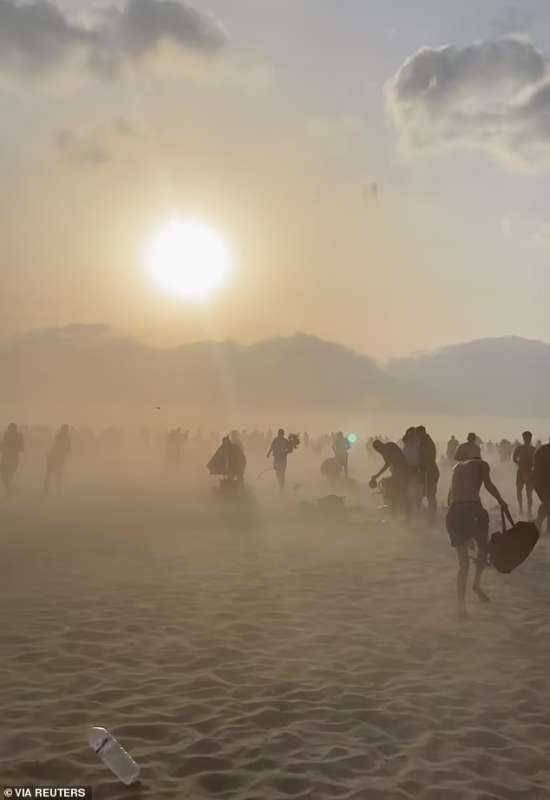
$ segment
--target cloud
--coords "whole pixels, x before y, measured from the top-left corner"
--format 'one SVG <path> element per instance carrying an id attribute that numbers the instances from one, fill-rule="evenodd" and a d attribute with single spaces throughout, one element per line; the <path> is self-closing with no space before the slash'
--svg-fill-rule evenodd
<path id="1" fill-rule="evenodd" d="M 70 18 L 48 0 L 38 0 L 27 5 L 13 0 L 0 0 L 0 71 L 42 74 L 64 66 L 71 55 L 81 56 L 94 74 L 114 78 L 125 65 L 140 62 L 158 50 L 162 44 L 170 43 L 180 50 L 207 53 L 217 52 L 224 44 L 226 37 L 222 24 L 212 17 L 200 12 L 183 0 L 130 0 L 121 10 L 115 6 L 107 8 L 88 25 Z"/>
<path id="2" fill-rule="evenodd" d="M 120 15 L 115 29 L 122 47 L 126 53 L 138 58 L 153 50 L 161 40 L 168 39 L 183 47 L 196 47 L 206 50 L 217 50 L 224 42 L 224 33 L 220 25 L 211 18 L 200 13 L 189 5 L 173 0 L 132 0 Z"/>
<path id="3" fill-rule="evenodd" d="M 29 5 L 20 5 L 7 0 L 0 0 L 0 66 L 9 69 L 24 69 L 32 72 L 47 69 L 55 66 L 64 59 L 73 47 L 90 45 L 91 40 L 90 33 L 74 25 L 64 16 L 60 10 L 48 2 L 40 2 Z"/>
<path id="4" fill-rule="evenodd" d="M 423 48 L 405 62 L 386 87 L 387 103 L 407 151 L 426 151 L 453 146 L 481 149 L 512 164 L 526 168 L 545 168 L 550 166 L 550 68 L 542 54 L 527 37 L 507 36 L 494 40 L 482 41 L 463 48 L 448 45 L 438 48 Z"/>

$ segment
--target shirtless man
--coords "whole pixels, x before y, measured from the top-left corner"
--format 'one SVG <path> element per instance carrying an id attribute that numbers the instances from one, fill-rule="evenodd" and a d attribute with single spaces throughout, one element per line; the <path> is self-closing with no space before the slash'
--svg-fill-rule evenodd
<path id="1" fill-rule="evenodd" d="M 452 546 L 456 550 L 458 561 L 457 587 L 459 614 L 464 620 L 468 618 L 465 601 L 469 564 L 468 543 L 471 538 L 477 542 L 477 556 L 473 590 L 482 602 L 488 602 L 489 598 L 481 588 L 481 577 L 487 561 L 489 533 L 489 515 L 482 505 L 480 497 L 480 492 L 482 485 L 495 498 L 509 521 L 514 524 L 506 503 L 491 479 L 489 464 L 479 457 L 457 463 L 453 471 L 451 487 L 449 493 L 449 507 L 446 523 Z"/>
<path id="2" fill-rule="evenodd" d="M 523 515 L 523 489 L 525 489 L 527 499 L 528 515 L 530 520 L 532 516 L 533 490 L 533 463 L 536 448 L 532 445 L 532 433 L 527 431 L 522 434 L 523 444 L 515 448 L 513 455 L 513 461 L 517 465 L 516 486 L 518 506 L 520 514 Z"/>
<path id="3" fill-rule="evenodd" d="M 541 502 L 537 518 L 537 526 L 542 534 L 544 521 L 548 520 L 547 527 L 550 532 L 550 442 L 538 448 L 534 456 L 532 480 L 533 480 L 533 486 Z"/>
<path id="4" fill-rule="evenodd" d="M 466 461 L 473 458 L 481 458 L 481 450 L 478 441 L 478 436 L 472 432 L 468 434 L 467 441 L 463 443 L 456 449 L 455 456 L 455 461 Z"/>

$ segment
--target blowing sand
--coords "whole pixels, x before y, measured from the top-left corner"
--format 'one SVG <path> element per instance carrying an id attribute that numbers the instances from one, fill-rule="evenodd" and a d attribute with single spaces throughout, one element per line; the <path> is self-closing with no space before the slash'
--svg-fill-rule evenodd
<path id="1" fill-rule="evenodd" d="M 212 494 L 150 498 L 146 490 L 49 498 L 20 496 L 1 507 L 2 551 L 0 784 L 93 784 L 97 798 L 234 798 L 241 800 L 288 798 L 391 800 L 535 800 L 550 797 L 550 565 L 546 541 L 540 542 L 530 560 L 510 577 L 487 574 L 488 607 L 470 597 L 471 622 L 457 622 L 454 597 L 455 563 L 446 534 L 377 523 L 375 516 L 348 526 L 299 520 L 294 503 L 278 508 L 274 498 L 236 510 L 216 500 Z M 87 725 L 103 725 L 113 732 L 143 768 L 141 784 L 129 788 L 119 785 L 86 744 Z"/>

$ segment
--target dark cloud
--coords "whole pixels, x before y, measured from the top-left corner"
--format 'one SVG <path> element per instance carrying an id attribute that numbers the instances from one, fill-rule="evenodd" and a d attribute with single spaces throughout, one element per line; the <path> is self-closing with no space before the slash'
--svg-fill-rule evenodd
<path id="1" fill-rule="evenodd" d="M 0 64 L 10 68 L 18 68 L 34 71 L 53 67 L 66 57 L 71 48 L 79 46 L 89 46 L 91 41 L 89 33 L 85 30 L 74 25 L 54 6 L 48 2 L 25 5 L 16 4 L 8 0 L 0 0 Z"/>
<path id="2" fill-rule="evenodd" d="M 483 149 L 495 155 L 533 166 L 550 163 L 550 83 L 548 62 L 528 38 L 508 36 L 494 40 L 482 41 L 466 47 L 445 46 L 440 48 L 423 48 L 406 61 L 387 86 L 388 105 L 405 144 L 411 149 L 427 149 L 445 146 L 462 146 Z"/>
<path id="3" fill-rule="evenodd" d="M 170 42 L 182 49 L 207 53 L 219 50 L 226 40 L 222 25 L 212 17 L 201 13 L 182 0 L 130 0 L 122 10 L 115 7 L 109 8 L 89 27 L 72 20 L 48 0 L 41 0 L 28 4 L 19 3 L 14 0 L 0 0 L 0 70 L 18 70 L 36 73 L 62 66 L 71 53 L 82 54 L 93 71 L 104 77 L 114 77 L 125 64 L 142 60 L 157 50 L 162 43 Z"/>
<path id="4" fill-rule="evenodd" d="M 120 14 L 117 34 L 123 50 L 135 58 L 139 58 L 154 50 L 160 41 L 169 40 L 183 47 L 191 47 L 216 51 L 224 42 L 224 35 L 221 26 L 189 5 L 173 0 L 165 0 L 161 2 L 149 0 L 131 0 L 125 11 Z"/>

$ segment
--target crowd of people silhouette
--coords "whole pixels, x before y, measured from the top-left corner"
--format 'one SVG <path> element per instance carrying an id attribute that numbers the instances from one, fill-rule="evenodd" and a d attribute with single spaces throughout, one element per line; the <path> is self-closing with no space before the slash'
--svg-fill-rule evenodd
<path id="1" fill-rule="evenodd" d="M 547 517 L 550 500 L 550 443 L 544 444 L 540 439 L 535 442 L 531 431 L 524 431 L 521 441 L 484 442 L 474 433 L 470 433 L 462 443 L 453 435 L 445 445 L 437 445 L 424 426 L 409 427 L 397 443 L 382 435 L 368 437 L 364 443 L 369 459 L 382 458 L 381 468 L 372 476 L 370 484 L 381 491 L 389 507 L 407 518 L 426 501 L 429 522 L 433 525 L 437 519 L 440 466 L 443 462 L 452 465 L 474 460 L 515 464 L 517 506 L 520 515 L 532 516 L 534 495 L 538 496 L 540 504 L 537 520 L 540 526 Z M 264 449 L 281 492 L 285 489 L 289 456 L 301 446 L 315 456 L 331 451 L 331 457 L 322 459 L 320 466 L 321 475 L 330 481 L 350 481 L 350 455 L 360 444 L 356 435 L 346 435 L 341 431 L 312 436 L 308 433 L 288 434 L 281 427 L 275 436 L 271 431 L 231 431 L 226 437 L 216 433 L 204 434 L 200 429 L 193 433 L 178 427 L 164 433 L 165 464 L 168 471 L 176 473 L 182 468 L 182 454 L 187 445 L 193 445 L 202 450 L 213 446 L 215 452 L 207 465 L 210 474 L 237 485 L 243 485 L 247 466 L 246 452 L 258 452 Z M 0 477 L 6 496 L 11 494 L 21 458 L 28 440 L 45 446 L 44 491 L 49 491 L 53 483 L 58 490 L 62 487 L 70 453 L 102 447 L 119 448 L 125 443 L 125 431 L 110 427 L 97 434 L 87 428 L 71 428 L 65 423 L 55 433 L 45 428 L 22 428 L 12 422 L 7 427 L 0 441 Z M 139 436 L 147 445 L 158 439 L 159 434 L 143 427 Z M 438 460 L 438 449 L 444 456 Z"/>
<path id="2" fill-rule="evenodd" d="M 482 486 L 495 499 L 505 519 L 514 524 L 508 505 L 494 483 L 491 474 L 491 464 L 510 464 L 516 467 L 515 481 L 518 514 L 532 520 L 534 495 L 540 500 L 536 521 L 539 531 L 546 522 L 550 529 L 550 443 L 534 442 L 532 432 L 524 431 L 521 441 L 484 442 L 472 431 L 461 444 L 454 435 L 439 449 L 446 454 L 438 460 L 438 446 L 423 425 L 408 428 L 398 442 L 382 436 L 369 437 L 364 444 L 369 460 L 382 459 L 381 467 L 370 477 L 369 486 L 383 495 L 385 509 L 396 518 L 401 518 L 407 523 L 418 517 L 425 502 L 428 525 L 434 528 L 438 519 L 438 490 L 442 465 L 451 470 L 450 487 L 446 502 L 446 529 L 458 559 L 457 591 L 460 611 L 465 615 L 465 593 L 472 545 L 477 547 L 476 565 L 473 590 L 482 601 L 489 601 L 481 585 L 481 578 L 488 558 L 489 536 L 489 514 L 482 504 L 480 494 Z M 246 451 L 258 454 L 263 449 L 272 466 L 267 472 L 273 471 L 280 492 L 284 494 L 289 457 L 302 445 L 314 458 L 329 450 L 333 455 L 320 463 L 321 476 L 333 485 L 351 486 L 360 491 L 360 485 L 350 477 L 350 455 L 359 437 L 338 432 L 316 436 L 288 434 L 281 427 L 275 436 L 271 431 L 234 431 L 221 437 L 215 432 L 205 436 L 200 429 L 192 436 L 190 431 L 177 427 L 164 434 L 165 465 L 168 471 L 176 475 L 182 470 L 184 448 L 190 444 L 203 453 L 205 448 L 215 445 L 215 451 L 206 466 L 210 475 L 219 477 L 222 490 L 243 490 L 248 461 Z M 43 429 L 20 429 L 16 423 L 10 423 L 0 441 L 0 478 L 7 498 L 14 494 L 14 483 L 27 440 L 45 445 L 44 491 L 49 493 L 52 483 L 58 491 L 62 489 L 69 459 L 72 453 L 105 445 L 111 451 L 123 446 L 126 434 L 120 429 L 110 428 L 97 435 L 88 429 L 72 429 L 64 423 L 56 433 Z M 146 445 L 159 441 L 158 434 L 143 428 L 139 436 Z"/>

